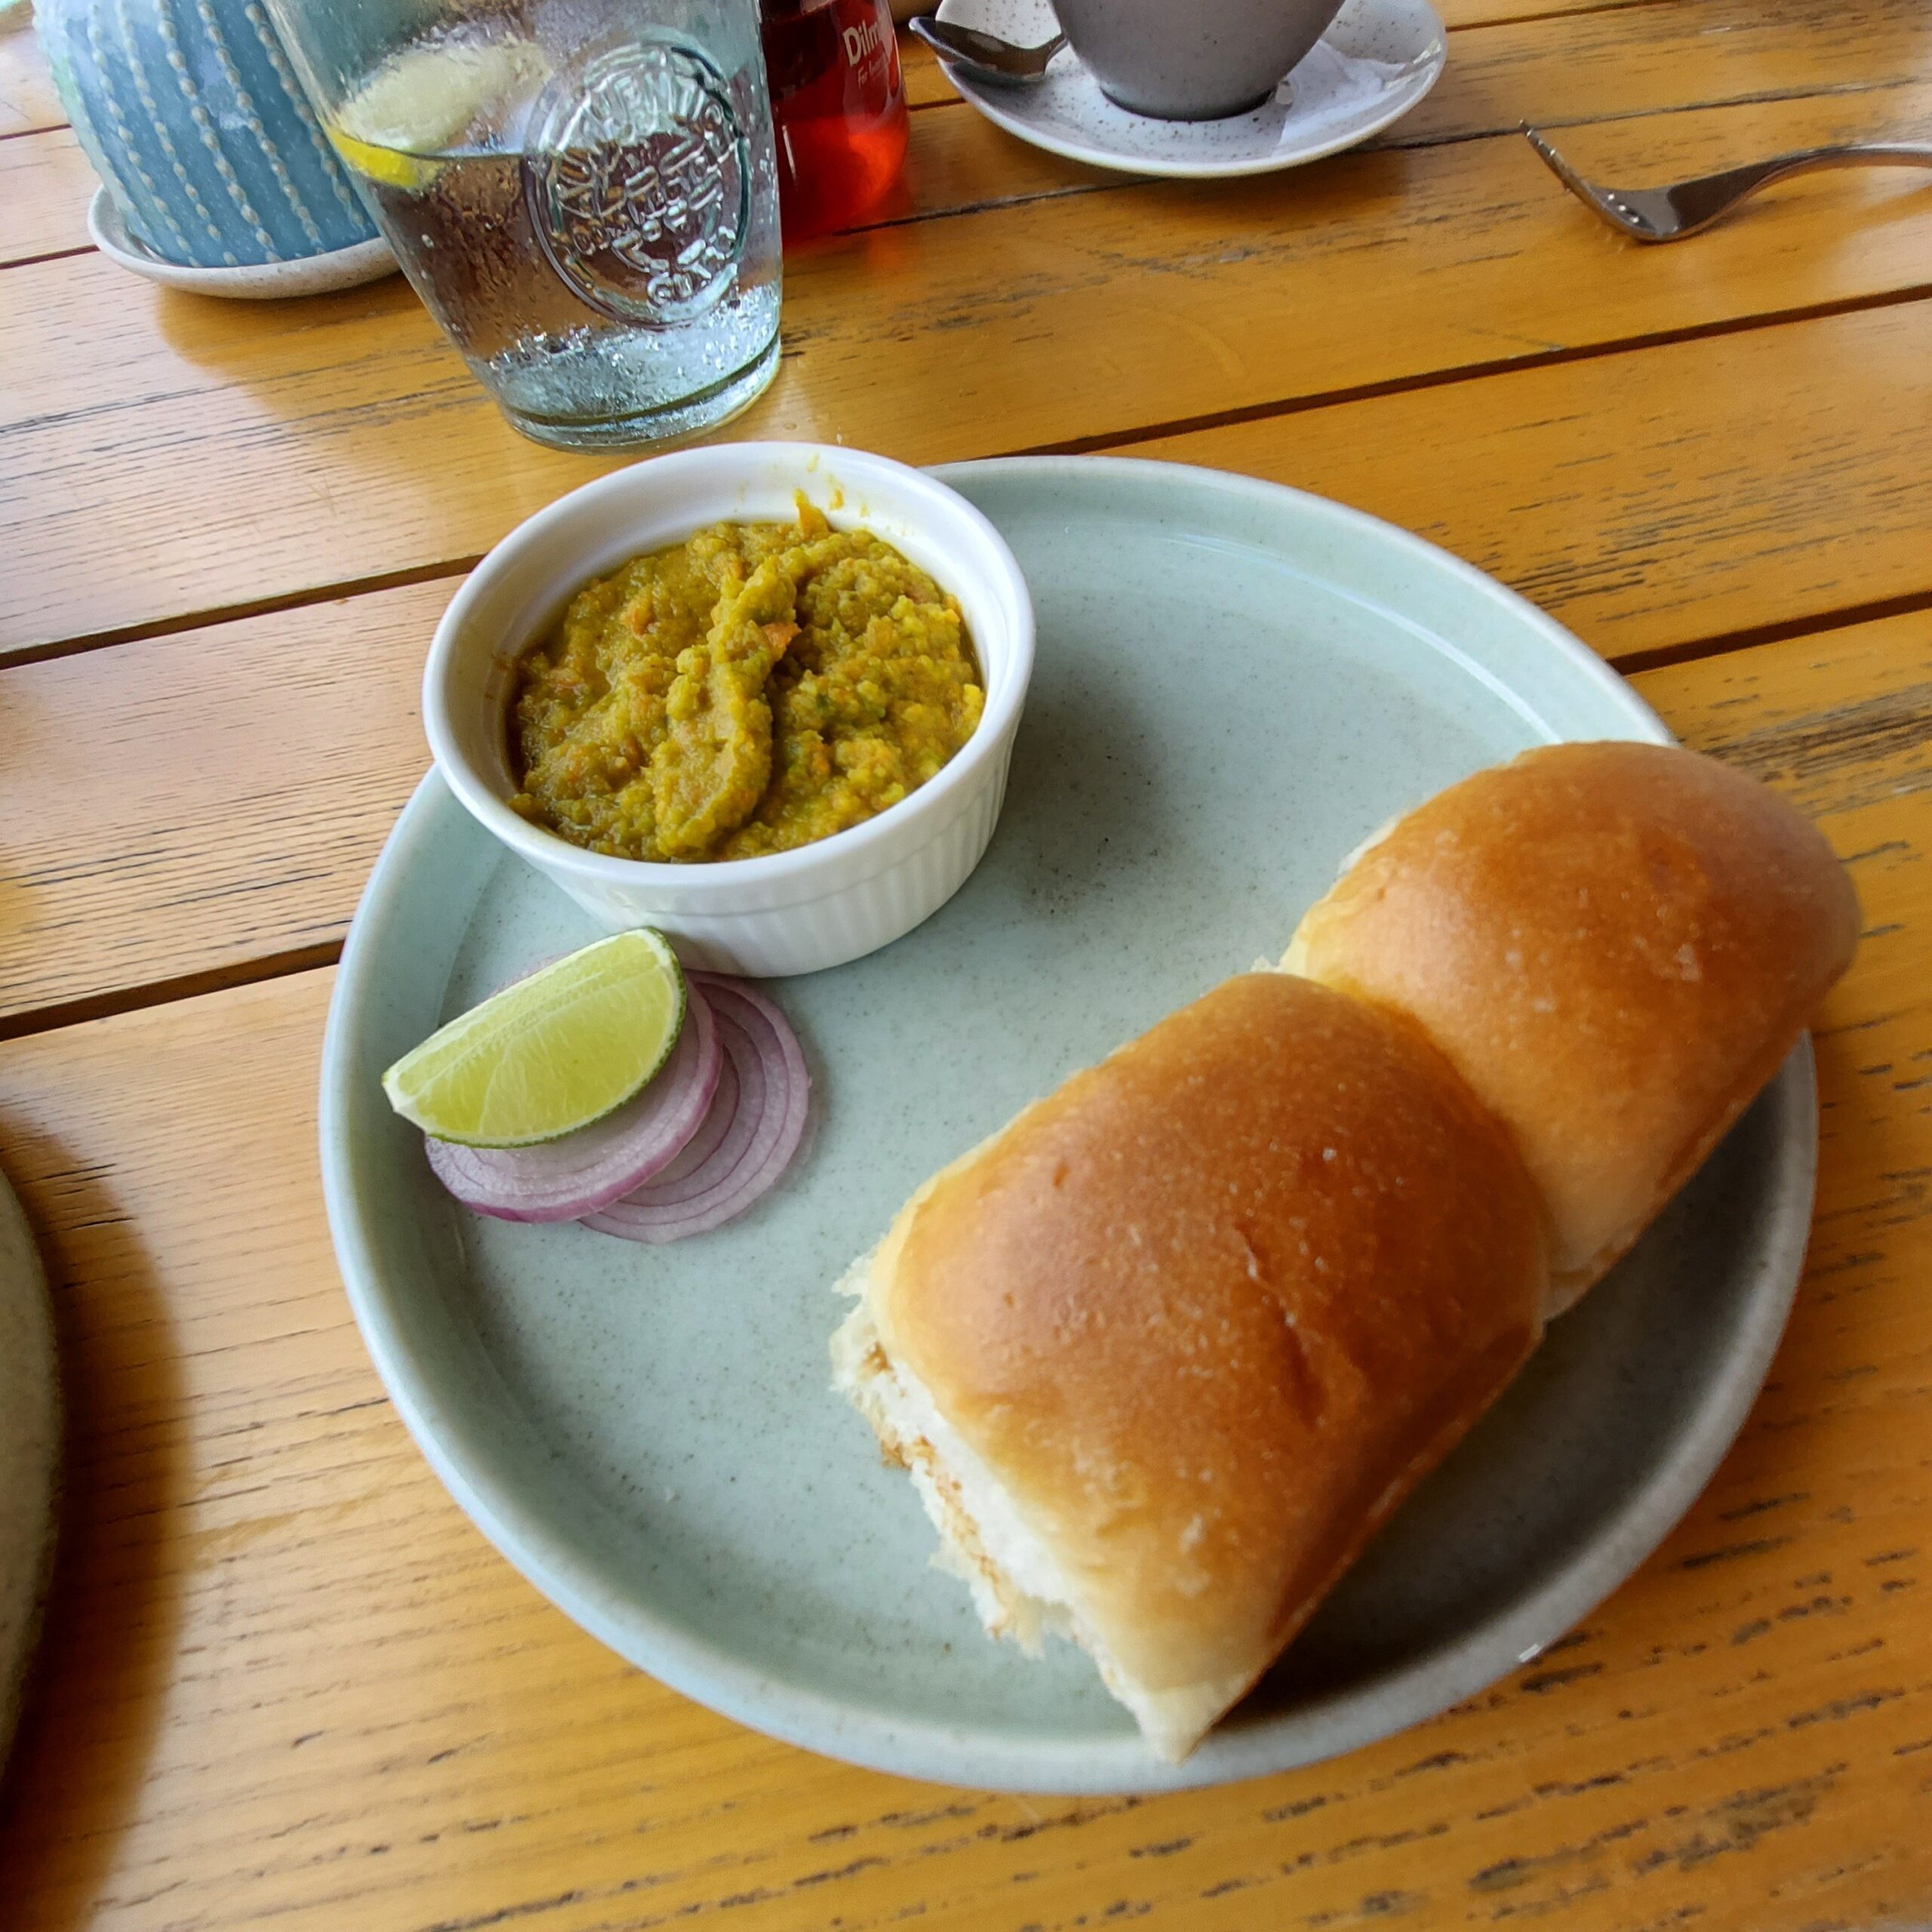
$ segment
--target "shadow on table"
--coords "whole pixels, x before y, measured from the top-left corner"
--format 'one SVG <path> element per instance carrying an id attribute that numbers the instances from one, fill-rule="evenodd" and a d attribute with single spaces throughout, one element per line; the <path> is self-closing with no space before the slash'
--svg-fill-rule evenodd
<path id="1" fill-rule="evenodd" d="M 185 1392 L 169 1322 L 149 1258 L 106 1184 L 59 1144 L 39 1134 L 8 1133 L 5 1143 L 51 1286 L 66 1409 L 65 1466 L 54 1574 L 42 1633 L 11 1758 L 0 1778 L 0 1865 L 9 1925 L 78 1925 L 97 1900 L 137 1799 L 161 1715 L 181 1612 L 181 1571 L 163 1561 L 171 1512 L 182 1502 L 186 1475 L 175 1421 Z"/>
<path id="2" fill-rule="evenodd" d="M 400 277 L 340 293 L 275 301 L 224 300 L 177 291 L 152 290 L 153 323 L 173 353 L 206 374 L 206 393 L 183 408 L 174 430 L 214 472 L 290 488 L 297 476 L 313 512 L 313 528 L 285 538 L 267 575 L 263 552 L 223 589 L 238 596 L 288 589 L 291 572 L 321 571 L 325 582 L 362 577 L 486 546 L 515 521 L 638 452 L 601 455 L 543 448 L 518 435 Z M 248 552 L 255 553 L 256 520 L 239 499 L 213 513 L 249 533 Z M 423 551 L 424 515 L 441 518 Z"/>

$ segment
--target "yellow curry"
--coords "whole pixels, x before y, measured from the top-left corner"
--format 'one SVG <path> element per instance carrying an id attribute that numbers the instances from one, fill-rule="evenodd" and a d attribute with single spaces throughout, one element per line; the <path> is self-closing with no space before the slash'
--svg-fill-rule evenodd
<path id="1" fill-rule="evenodd" d="M 521 789 L 512 803 L 525 816 L 591 851 L 654 862 L 731 860 L 789 850 L 862 822 L 901 799 L 936 774 L 971 737 L 984 707 L 979 669 L 956 601 L 892 546 L 863 530 L 835 531 L 801 499 L 797 524 L 716 525 L 676 546 L 637 558 L 577 593 L 555 635 L 520 664 L 510 731 Z"/>

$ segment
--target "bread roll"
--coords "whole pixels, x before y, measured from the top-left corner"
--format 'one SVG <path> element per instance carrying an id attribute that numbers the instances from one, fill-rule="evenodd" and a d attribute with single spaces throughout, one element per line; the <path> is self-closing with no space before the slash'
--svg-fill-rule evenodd
<path id="1" fill-rule="evenodd" d="M 1033 1645 L 1043 1628 L 1075 1637 L 1161 1754 L 1182 1756 L 1272 1662 L 1370 1536 L 1506 1384 L 1538 1340 L 1547 1291 L 1543 1210 L 1513 1144 L 1439 1053 L 1401 1019 L 1281 973 L 1234 978 L 1053 1094 L 922 1188 L 844 1285 L 860 1300 L 833 1344 L 839 1384 L 912 1476 L 989 1629 Z"/>
<path id="2" fill-rule="evenodd" d="M 1323 984 L 1398 1011 L 1419 1024 L 1513 1134 L 1551 1215 L 1554 1313 L 1567 1305 L 1623 1253 L 1777 1069 L 1853 952 L 1860 917 L 1850 882 L 1820 832 L 1777 795 L 1741 773 L 1686 750 L 1649 744 L 1606 742 L 1542 747 L 1452 786 L 1402 818 L 1364 851 L 1300 924 L 1283 964 Z"/>
<path id="3" fill-rule="evenodd" d="M 1648 744 L 1551 746 L 1454 786 L 1371 840 L 1300 925 L 1280 972 L 1233 979 L 1060 1089 L 922 1188 L 843 1285 L 860 1299 L 833 1345 L 837 1382 L 912 1475 L 989 1630 L 1033 1645 L 1051 1628 L 1081 1641 L 1158 1751 L 1182 1756 L 1266 1669 L 1384 1518 L 1481 1413 L 1532 1349 L 1543 1324 L 1620 1254 L 1774 1072 L 1854 948 L 1859 916 L 1850 884 L 1820 834 L 1772 792 L 1693 753 Z"/>

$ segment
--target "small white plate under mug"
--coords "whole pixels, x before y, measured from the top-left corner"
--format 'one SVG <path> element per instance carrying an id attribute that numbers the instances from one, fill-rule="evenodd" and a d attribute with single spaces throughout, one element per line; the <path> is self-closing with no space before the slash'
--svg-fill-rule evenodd
<path id="1" fill-rule="evenodd" d="M 1326 33 L 1261 106 L 1246 113 L 1205 122 L 1170 121 L 1135 114 L 1109 100 L 1071 48 L 1062 50 L 1037 84 L 987 81 L 948 62 L 947 75 L 964 98 L 998 126 L 1041 149 L 1098 167 L 1158 177 L 1224 177 L 1277 171 L 1358 145 L 1411 111 L 1432 89 L 1446 63 L 1447 36 L 1429 0 L 1349 0 Z M 1060 30 L 1049 0 L 940 0 L 937 17 L 1023 45 L 1038 45 Z"/>
<path id="2" fill-rule="evenodd" d="M 285 261 L 214 267 L 175 263 L 156 255 L 128 232 L 118 208 L 104 187 L 97 189 L 88 208 L 88 226 L 90 237 L 101 252 L 121 266 L 158 284 L 229 299 L 265 300 L 307 296 L 360 286 L 397 272 L 398 265 L 386 241 L 380 236 L 337 250 Z"/>

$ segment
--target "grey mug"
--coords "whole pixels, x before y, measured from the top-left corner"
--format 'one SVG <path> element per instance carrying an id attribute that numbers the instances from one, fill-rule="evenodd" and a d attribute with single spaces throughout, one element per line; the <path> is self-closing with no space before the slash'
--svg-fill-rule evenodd
<path id="1" fill-rule="evenodd" d="M 1177 121 L 1218 118 L 1247 111 L 1265 100 L 1284 76 L 1311 51 L 1340 11 L 1343 0 L 1054 0 L 1055 11 L 1073 49 L 1109 98 L 1133 112 Z"/>

